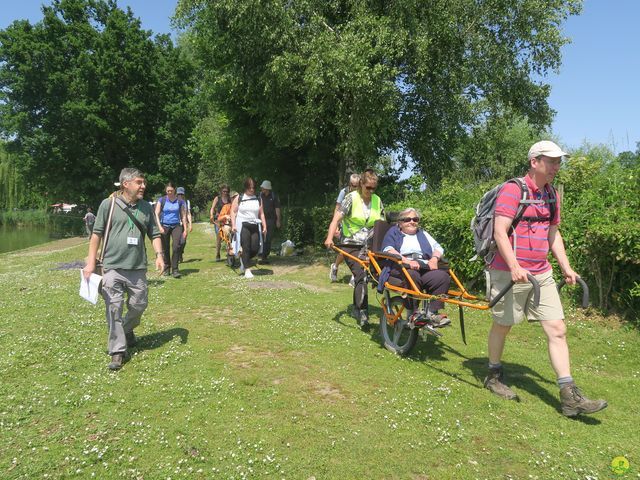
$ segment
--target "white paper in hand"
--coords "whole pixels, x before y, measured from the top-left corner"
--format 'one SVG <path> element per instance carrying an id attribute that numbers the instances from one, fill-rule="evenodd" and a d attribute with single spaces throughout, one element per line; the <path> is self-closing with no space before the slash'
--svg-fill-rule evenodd
<path id="1" fill-rule="evenodd" d="M 98 291 L 99 287 L 102 277 L 96 274 L 91 274 L 89 281 L 84 278 L 83 270 L 81 268 L 80 273 L 80 285 L 79 294 L 81 297 L 95 305 L 98 299 Z"/>

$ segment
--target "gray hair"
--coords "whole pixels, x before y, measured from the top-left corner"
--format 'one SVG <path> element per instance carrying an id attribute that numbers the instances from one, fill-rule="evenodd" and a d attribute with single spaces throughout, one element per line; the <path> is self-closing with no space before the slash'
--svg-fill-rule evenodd
<path id="1" fill-rule="evenodd" d="M 144 174 L 136 168 L 123 168 L 120 173 L 119 180 L 121 186 L 124 182 L 131 181 L 137 178 L 144 178 Z"/>
<path id="2" fill-rule="evenodd" d="M 420 213 L 414 208 L 410 207 L 406 208 L 400 212 L 399 213 L 397 218 L 399 223 L 402 218 L 406 218 L 409 214 L 410 212 L 414 212 L 415 216 L 419 218 L 420 220 L 421 216 Z"/>

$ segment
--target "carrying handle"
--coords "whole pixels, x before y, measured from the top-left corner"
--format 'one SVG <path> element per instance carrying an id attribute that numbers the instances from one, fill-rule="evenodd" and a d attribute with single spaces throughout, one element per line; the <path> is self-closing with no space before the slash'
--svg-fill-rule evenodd
<path id="1" fill-rule="evenodd" d="M 539 306 L 540 296 L 540 289 L 539 284 L 536 280 L 531 274 L 527 274 L 527 278 L 533 287 L 533 295 L 534 293 L 533 302 L 535 307 Z M 515 283 L 512 279 L 488 304 L 489 308 L 492 308 L 500 299 L 512 288 Z"/>
<path id="2" fill-rule="evenodd" d="M 576 278 L 578 284 L 581 286 L 583 294 L 582 299 L 581 308 L 588 308 L 589 304 L 589 289 L 586 283 L 580 277 Z M 557 288 L 559 293 L 562 288 L 566 283 L 566 280 L 563 278 L 558 284 Z"/>

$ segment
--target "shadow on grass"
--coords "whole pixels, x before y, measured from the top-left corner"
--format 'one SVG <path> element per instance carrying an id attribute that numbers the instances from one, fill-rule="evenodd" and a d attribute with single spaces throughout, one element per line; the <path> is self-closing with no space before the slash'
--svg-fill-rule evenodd
<path id="1" fill-rule="evenodd" d="M 561 407 L 556 382 L 548 379 L 539 374 L 538 372 L 527 366 L 515 363 L 503 362 L 503 366 L 506 374 L 506 383 L 509 385 L 525 391 L 538 398 L 551 407 L 560 413 Z M 463 362 L 463 366 L 468 369 L 477 380 L 481 386 L 487 373 L 487 357 L 477 357 L 475 358 L 469 358 Z M 598 419 L 592 417 L 582 416 L 570 418 L 588 425 L 597 425 L 601 423 Z M 553 392 L 552 394 L 549 390 L 549 386 Z"/>
<path id="2" fill-rule="evenodd" d="M 272 275 L 274 274 L 273 270 L 261 267 L 259 267 L 254 269 L 253 268 L 252 272 L 254 276 L 265 276 Z"/>
<path id="3" fill-rule="evenodd" d="M 193 268 L 192 268 L 190 269 L 179 269 L 180 274 L 183 276 L 187 276 L 194 273 L 197 273 L 201 270 Z"/>
<path id="4" fill-rule="evenodd" d="M 305 255 L 296 255 L 294 256 L 289 256 L 285 257 L 277 256 L 270 256 L 269 259 L 270 264 L 277 266 L 307 266 L 313 263 L 313 259 L 312 259 Z"/>
<path id="5" fill-rule="evenodd" d="M 181 344 L 186 344 L 188 339 L 189 331 L 184 328 L 176 327 L 163 331 L 157 332 L 137 337 L 137 343 L 135 348 L 139 350 L 152 350 L 158 348 L 171 341 L 176 337 L 181 337 Z"/>
<path id="6" fill-rule="evenodd" d="M 181 262 L 182 264 L 194 262 L 200 261 L 203 259 L 201 258 L 190 258 L 187 260 L 185 260 Z"/>

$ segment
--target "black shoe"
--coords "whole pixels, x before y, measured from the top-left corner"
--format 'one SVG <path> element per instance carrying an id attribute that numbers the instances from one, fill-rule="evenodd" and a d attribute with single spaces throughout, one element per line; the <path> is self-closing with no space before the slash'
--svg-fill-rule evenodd
<path id="1" fill-rule="evenodd" d="M 120 354 L 115 354 L 111 356 L 111 362 L 108 366 L 108 369 L 115 371 L 121 369 L 124 361 L 124 354 L 122 353 L 118 353 Z"/>
<path id="2" fill-rule="evenodd" d="M 179 271 L 174 271 L 172 274 L 173 278 L 181 278 L 182 275 L 181 274 Z"/>
<path id="3" fill-rule="evenodd" d="M 137 344 L 137 340 L 135 335 L 133 331 L 126 333 L 126 343 L 128 348 L 132 348 L 133 347 Z"/>
<path id="4" fill-rule="evenodd" d="M 221 259 L 220 255 L 216 255 L 215 260 L 216 262 L 220 262 L 221 260 Z"/>

